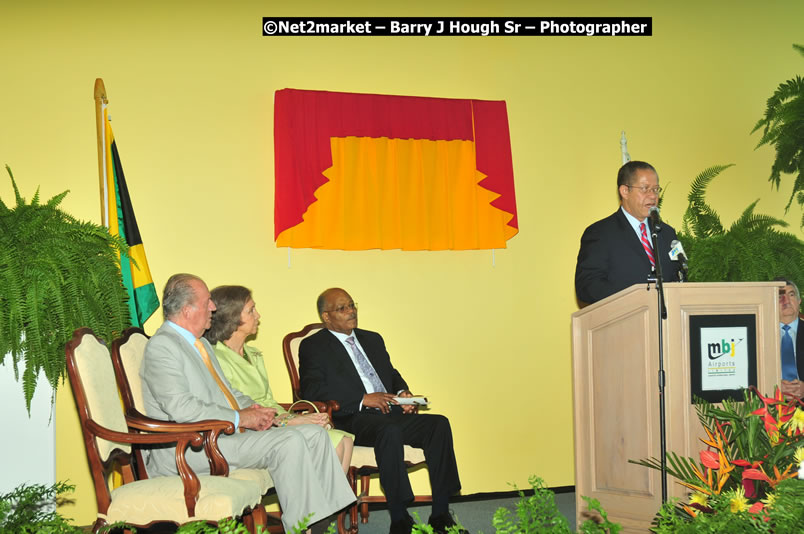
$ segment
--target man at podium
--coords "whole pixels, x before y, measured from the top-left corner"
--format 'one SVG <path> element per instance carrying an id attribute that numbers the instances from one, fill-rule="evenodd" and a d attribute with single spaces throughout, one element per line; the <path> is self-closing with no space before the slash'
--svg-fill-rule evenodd
<path id="1" fill-rule="evenodd" d="M 801 299 L 798 287 L 794 282 L 784 279 L 777 279 L 786 283 L 785 288 L 779 290 L 779 309 L 782 378 L 781 389 L 783 393 L 794 395 L 799 398 L 804 397 L 804 384 L 801 380 L 804 375 L 804 332 L 802 326 L 802 322 L 799 318 Z"/>
<path id="2" fill-rule="evenodd" d="M 620 208 L 613 214 L 592 224 L 585 230 L 581 239 L 575 274 L 575 287 L 578 300 L 584 303 L 594 303 L 635 284 L 647 283 L 648 277 L 655 273 L 655 261 L 661 261 L 664 281 L 678 281 L 678 262 L 672 261 L 669 256 L 672 241 L 676 239 L 676 231 L 665 223 L 661 224 L 657 237 L 658 252 L 653 250 L 648 221 L 651 208 L 656 207 L 661 189 L 657 172 L 651 164 L 640 161 L 631 161 L 620 167 L 617 178 L 617 185 L 620 198 Z"/>

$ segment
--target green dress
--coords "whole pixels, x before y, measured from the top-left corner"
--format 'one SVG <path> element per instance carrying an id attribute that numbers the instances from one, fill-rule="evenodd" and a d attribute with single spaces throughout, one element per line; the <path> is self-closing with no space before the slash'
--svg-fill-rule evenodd
<path id="1" fill-rule="evenodd" d="M 214 347 L 216 356 L 225 376 L 233 387 L 251 398 L 260 405 L 276 409 L 278 416 L 288 412 L 274 399 L 265 368 L 262 353 L 257 349 L 248 345 L 244 346 L 245 357 L 241 356 L 220 341 Z M 354 438 L 352 434 L 336 429 L 329 429 L 328 433 L 333 445 L 337 446 L 345 435 Z"/>

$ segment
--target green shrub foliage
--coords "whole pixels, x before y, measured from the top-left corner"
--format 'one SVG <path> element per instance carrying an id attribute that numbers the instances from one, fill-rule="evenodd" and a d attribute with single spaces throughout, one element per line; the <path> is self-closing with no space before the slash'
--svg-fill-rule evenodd
<path id="1" fill-rule="evenodd" d="M 40 484 L 28 485 L 24 484 L 16 488 L 11 492 L 0 495 L 0 534 L 69 534 L 84 533 L 83 529 L 70 525 L 67 520 L 55 512 L 55 507 L 61 500 L 60 495 L 74 491 L 75 486 L 62 482 L 49 486 Z"/>

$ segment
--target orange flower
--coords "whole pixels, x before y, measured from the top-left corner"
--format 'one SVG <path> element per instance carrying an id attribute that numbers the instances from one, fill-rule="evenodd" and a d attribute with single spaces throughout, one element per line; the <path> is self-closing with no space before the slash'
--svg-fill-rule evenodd
<path id="1" fill-rule="evenodd" d="M 692 517 L 696 517 L 697 516 L 699 512 L 696 510 L 685 504 L 682 504 L 683 509 Z"/>

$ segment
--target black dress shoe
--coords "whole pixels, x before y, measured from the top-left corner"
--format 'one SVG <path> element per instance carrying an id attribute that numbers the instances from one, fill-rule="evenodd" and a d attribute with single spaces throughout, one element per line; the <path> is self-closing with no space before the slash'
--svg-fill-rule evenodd
<path id="1" fill-rule="evenodd" d="M 411 534 L 414 523 L 414 520 L 409 515 L 404 518 L 399 520 L 393 521 L 390 526 L 390 534 Z"/>
<path id="2" fill-rule="evenodd" d="M 452 530 L 461 534 L 469 534 L 469 532 L 459 525 L 449 513 L 445 513 L 437 516 L 430 516 L 428 523 L 437 534 L 445 534 L 450 527 L 457 527 L 457 530 Z"/>

